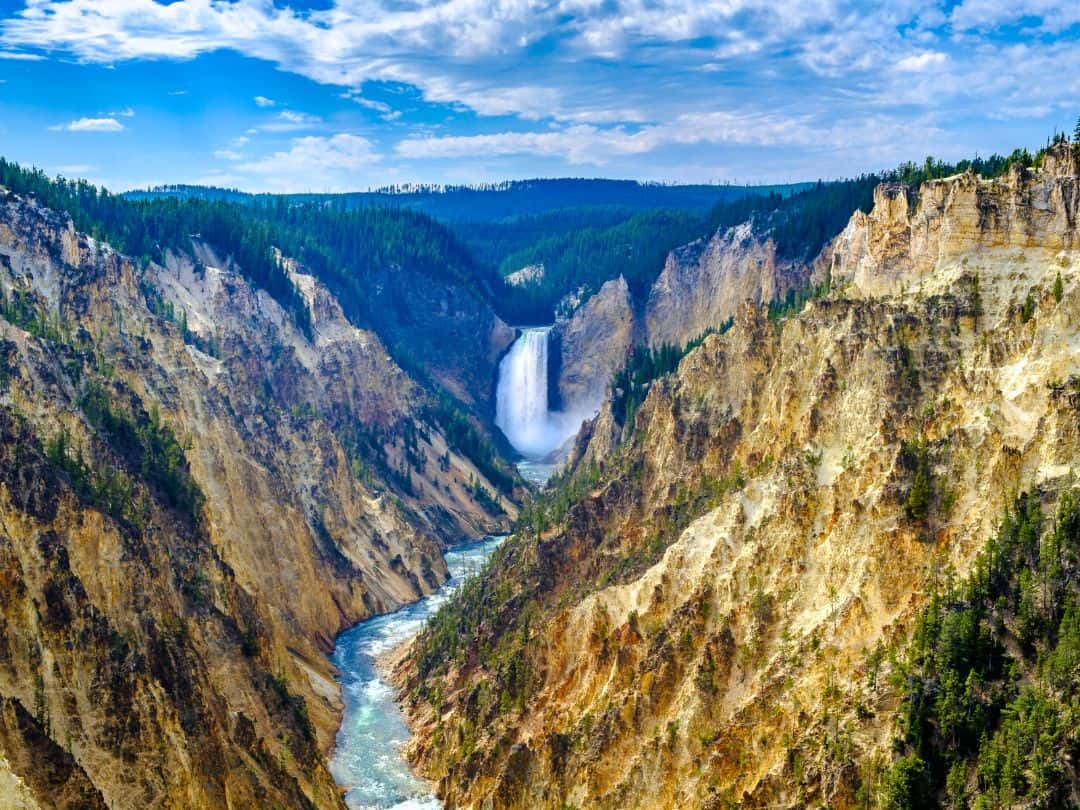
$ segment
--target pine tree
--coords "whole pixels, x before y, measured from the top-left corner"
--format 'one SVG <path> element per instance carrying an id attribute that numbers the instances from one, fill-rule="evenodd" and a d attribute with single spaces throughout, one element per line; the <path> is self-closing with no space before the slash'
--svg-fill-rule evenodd
<path id="1" fill-rule="evenodd" d="M 1072 154 L 1076 173 L 1080 174 L 1080 116 L 1078 116 L 1073 136 Z"/>
<path id="2" fill-rule="evenodd" d="M 1034 316 L 1036 309 L 1036 303 L 1031 293 L 1029 292 L 1022 306 L 1021 313 L 1021 318 L 1023 323 L 1028 323 Z"/>
<path id="3" fill-rule="evenodd" d="M 1053 295 L 1056 303 L 1060 303 L 1063 296 L 1063 282 L 1060 271 L 1058 271 L 1056 277 L 1053 289 Z"/>
<path id="4" fill-rule="evenodd" d="M 914 476 L 913 483 L 905 507 L 908 518 L 916 521 L 924 519 L 928 514 L 931 495 L 931 482 L 929 470 L 921 463 Z"/>

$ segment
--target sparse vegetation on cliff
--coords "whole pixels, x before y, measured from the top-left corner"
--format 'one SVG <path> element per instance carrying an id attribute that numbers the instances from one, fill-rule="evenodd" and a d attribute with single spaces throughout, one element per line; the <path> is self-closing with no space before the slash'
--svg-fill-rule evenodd
<path id="1" fill-rule="evenodd" d="M 618 425 L 632 425 L 634 417 L 654 381 L 674 371 L 683 357 L 700 345 L 709 334 L 722 334 L 731 328 L 731 319 L 717 328 L 699 336 L 681 347 L 668 344 L 652 347 L 645 346 L 634 349 L 623 367 L 616 373 L 611 382 L 611 409 Z"/>

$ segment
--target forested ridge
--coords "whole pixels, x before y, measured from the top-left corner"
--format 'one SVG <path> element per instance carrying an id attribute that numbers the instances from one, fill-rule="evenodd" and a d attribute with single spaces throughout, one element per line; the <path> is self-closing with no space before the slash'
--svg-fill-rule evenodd
<path id="1" fill-rule="evenodd" d="M 352 322 L 378 330 L 383 308 L 371 305 L 369 282 L 377 273 L 406 269 L 460 286 L 491 306 L 508 323 L 549 323 L 567 295 L 583 301 L 609 279 L 624 275 L 637 302 L 643 301 L 672 249 L 750 220 L 758 237 L 772 239 L 782 260 L 809 260 L 844 227 L 854 209 L 869 211 L 875 186 L 885 180 L 916 187 L 923 181 L 967 170 L 996 177 L 1013 165 L 1037 166 L 1045 153 L 1018 149 L 1012 153 L 951 163 L 928 157 L 923 164 L 906 163 L 890 171 L 834 181 L 771 187 L 671 186 L 623 181 L 569 179 L 519 181 L 487 187 L 416 187 L 331 195 L 270 195 L 192 186 L 175 186 L 117 195 L 81 180 L 51 179 L 43 172 L 0 159 L 0 183 L 17 193 L 34 195 L 44 206 L 69 212 L 78 228 L 143 261 L 161 260 L 165 250 L 187 250 L 196 236 L 231 258 L 248 278 L 279 301 L 306 334 L 311 334 L 310 313 L 279 259 L 279 254 L 298 260 L 334 293 Z M 544 265 L 543 278 L 523 285 L 509 286 L 503 277 L 526 265 Z M 410 364 L 402 346 L 391 346 L 401 361 Z"/>
<path id="2" fill-rule="evenodd" d="M 772 238 L 782 259 L 801 260 L 812 258 L 845 225 L 854 209 L 870 210 L 874 188 L 887 175 L 866 175 L 848 180 L 818 183 L 799 189 L 749 195 L 719 203 L 707 212 L 660 210 L 637 213 L 613 224 L 605 224 L 597 212 L 582 227 L 564 229 L 507 254 L 500 262 L 499 273 L 502 277 L 528 265 L 544 265 L 543 278 L 509 290 L 501 310 L 518 323 L 546 322 L 556 317 L 561 299 L 571 294 L 583 301 L 607 280 L 623 275 L 636 301 L 644 302 L 669 253 L 678 247 L 750 220 L 760 239 Z M 513 224 L 498 225 L 501 245 L 510 246 Z M 519 226 L 529 234 L 535 221 L 525 220 Z"/>
<path id="3" fill-rule="evenodd" d="M 278 235 L 269 223 L 253 220 L 245 209 L 224 202 L 171 198 L 149 201 L 132 201 L 82 180 L 50 179 L 42 170 L 25 168 L 0 158 L 0 184 L 16 194 L 34 197 L 42 206 L 70 214 L 76 228 L 142 262 L 161 261 L 166 250 L 189 250 L 192 237 L 198 236 L 233 258 L 247 278 L 265 290 L 289 312 L 303 331 L 310 335 L 311 323 L 307 307 L 274 252 Z"/>
<path id="4" fill-rule="evenodd" d="M 382 269 L 403 267 L 468 287 L 487 300 L 496 299 L 501 279 L 474 262 L 466 248 L 447 229 L 423 214 L 404 209 L 291 204 L 285 196 L 259 198 L 259 204 L 239 205 L 224 200 L 174 195 L 134 198 L 113 194 L 81 180 L 51 179 L 40 170 L 23 168 L 0 158 L 0 184 L 17 194 L 32 195 L 44 206 L 70 214 L 77 229 L 114 246 L 118 250 L 142 261 L 161 261 L 166 250 L 189 251 L 192 238 L 201 239 L 232 260 L 246 277 L 269 293 L 290 312 L 304 331 L 310 333 L 310 314 L 274 250 L 300 261 L 337 295 L 348 316 L 360 325 L 370 325 L 364 284 L 367 277 Z"/>
<path id="5" fill-rule="evenodd" d="M 127 192 L 126 196 L 136 199 L 170 196 L 188 198 L 216 199 L 247 204 L 264 204 L 282 195 L 292 204 L 310 203 L 350 208 L 375 207 L 395 207 L 416 210 L 448 224 L 484 222 L 498 223 L 570 209 L 621 208 L 632 212 L 663 208 L 704 212 L 719 201 L 801 186 L 739 186 L 724 184 L 671 184 L 640 182 L 632 180 L 577 178 L 537 178 L 478 185 L 441 185 L 408 184 L 365 191 L 325 194 L 288 194 L 248 193 L 233 189 L 186 185 L 169 185 Z"/>
<path id="6" fill-rule="evenodd" d="M 558 302 L 567 295 L 583 290 L 585 297 L 599 289 L 605 281 L 622 275 L 639 298 L 643 298 L 660 271 L 669 251 L 702 235 L 704 224 L 700 216 L 680 211 L 660 210 L 636 215 L 624 222 L 608 227 L 587 227 L 558 236 L 546 237 L 529 247 L 511 254 L 502 261 L 499 270 L 503 276 L 528 265 L 543 264 L 544 272 L 541 280 L 513 289 L 508 307 L 516 322 L 544 322 L 553 319 Z"/>

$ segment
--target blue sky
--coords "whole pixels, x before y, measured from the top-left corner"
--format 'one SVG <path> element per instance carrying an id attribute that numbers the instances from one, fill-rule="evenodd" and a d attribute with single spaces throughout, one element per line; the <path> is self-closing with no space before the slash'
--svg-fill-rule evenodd
<path id="1" fill-rule="evenodd" d="M 845 0 L 369 0 L 177 0 L 0 0 L 0 154 L 57 173 L 88 178 L 117 190 L 169 182 L 194 182 L 270 191 L 338 191 L 405 182 L 479 182 L 535 176 L 604 176 L 692 182 L 776 182 L 856 174 L 933 154 L 947 159 L 1041 145 L 1054 129 L 1071 129 L 1080 111 L 1080 3 L 1075 0 L 986 0 L 855 3 Z"/>

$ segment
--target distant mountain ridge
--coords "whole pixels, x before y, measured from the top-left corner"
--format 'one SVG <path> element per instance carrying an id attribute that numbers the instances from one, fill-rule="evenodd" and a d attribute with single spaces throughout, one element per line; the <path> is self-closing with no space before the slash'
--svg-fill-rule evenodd
<path id="1" fill-rule="evenodd" d="M 373 205 L 406 207 L 447 222 L 490 221 L 580 207 L 615 206 L 637 210 L 662 208 L 704 212 L 720 202 L 738 199 L 752 194 L 787 193 L 811 185 L 806 183 L 766 186 L 746 186 L 699 184 L 677 185 L 624 180 L 571 178 L 521 180 L 471 186 L 401 185 L 360 192 L 279 194 L 246 192 L 208 186 L 176 184 L 129 191 L 123 195 L 133 199 L 164 197 L 198 198 L 242 203 L 268 201 L 283 197 L 296 202 L 326 202 L 350 208 Z"/>

